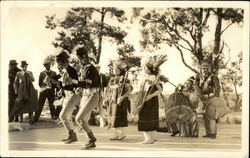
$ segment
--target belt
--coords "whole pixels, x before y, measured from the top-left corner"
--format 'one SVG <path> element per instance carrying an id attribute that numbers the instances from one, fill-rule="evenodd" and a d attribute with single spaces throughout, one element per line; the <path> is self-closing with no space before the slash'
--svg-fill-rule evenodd
<path id="1" fill-rule="evenodd" d="M 87 89 L 83 89 L 82 92 L 83 95 L 86 94 L 84 95 L 89 94 L 95 93 L 100 91 L 100 88 L 89 88 Z"/>

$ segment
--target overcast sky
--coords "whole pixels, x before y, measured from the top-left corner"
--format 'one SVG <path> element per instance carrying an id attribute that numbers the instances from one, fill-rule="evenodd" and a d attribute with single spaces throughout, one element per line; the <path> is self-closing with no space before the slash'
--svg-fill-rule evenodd
<path id="1" fill-rule="evenodd" d="M 45 28 L 46 20 L 45 15 L 50 15 L 54 13 L 62 19 L 69 8 L 55 8 L 54 6 L 31 8 L 14 6 L 9 10 L 7 18 L 7 28 L 6 35 L 8 59 L 16 59 L 20 63 L 21 60 L 26 60 L 29 64 L 29 68 L 34 74 L 36 81 L 34 85 L 38 87 L 37 83 L 39 74 L 43 69 L 43 60 L 46 56 L 55 52 L 55 48 L 51 44 L 57 35 L 56 31 L 52 31 Z M 161 67 L 162 71 L 173 83 L 177 84 L 181 83 L 189 77 L 193 75 L 191 71 L 182 64 L 179 52 L 175 48 L 171 48 L 167 46 L 163 46 L 162 49 L 153 53 L 167 53 L 168 57 L 168 61 Z M 238 52 L 243 51 L 243 29 L 233 24 L 224 34 L 222 38 L 230 47 L 232 60 L 234 59 Z M 117 57 L 116 46 L 104 41 L 100 63 L 102 72 L 108 72 L 107 63 L 109 59 L 113 59 Z M 135 46 L 136 50 L 135 54 L 141 55 L 146 53 L 141 53 L 139 44 L 140 34 L 138 24 L 131 24 L 127 21 L 126 25 L 129 26 L 127 40 Z M 205 37 L 205 42 L 212 42 L 214 33 L 215 20 L 213 17 L 209 22 L 211 34 Z M 130 18 L 131 14 L 131 8 L 120 8 L 125 10 L 127 16 Z M 172 91 L 173 87 L 169 84 L 165 85 L 165 91 Z M 185 54 L 188 63 L 191 64 L 191 59 L 189 54 Z M 107 17 L 106 21 L 110 21 Z"/>

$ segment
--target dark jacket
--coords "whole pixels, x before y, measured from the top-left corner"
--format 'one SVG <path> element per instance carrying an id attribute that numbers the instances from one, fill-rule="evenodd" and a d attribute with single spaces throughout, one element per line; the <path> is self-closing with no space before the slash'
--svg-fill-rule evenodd
<path id="1" fill-rule="evenodd" d="M 49 72 L 46 70 L 45 70 L 41 72 L 39 76 L 39 87 L 41 87 L 41 88 L 47 85 L 46 84 L 45 82 L 44 84 L 44 80 L 47 75 L 53 80 L 57 81 L 57 80 L 61 77 L 57 75 L 56 72 L 55 72 L 51 70 Z M 51 86 L 52 85 L 51 89 L 52 89 L 56 88 L 56 84 L 52 81 L 50 81 Z"/>
<path id="2" fill-rule="evenodd" d="M 91 64 L 86 64 L 88 65 L 85 65 L 83 69 L 81 71 L 81 76 L 80 80 L 78 84 L 78 87 L 87 88 L 99 88 L 101 87 L 100 76 L 96 68 Z"/>

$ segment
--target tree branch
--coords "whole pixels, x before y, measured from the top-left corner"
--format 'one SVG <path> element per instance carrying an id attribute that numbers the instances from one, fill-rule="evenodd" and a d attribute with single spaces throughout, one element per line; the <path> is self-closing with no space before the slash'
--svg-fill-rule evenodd
<path id="1" fill-rule="evenodd" d="M 221 32 L 220 34 L 221 36 L 224 32 L 225 31 L 234 23 L 232 22 L 224 28 Z"/>
<path id="2" fill-rule="evenodd" d="M 193 52 L 191 49 L 187 48 L 182 45 L 178 45 L 181 47 L 191 52 Z"/>
<path id="3" fill-rule="evenodd" d="M 211 9 L 209 8 L 205 17 L 204 21 L 202 23 L 202 27 L 204 27 L 207 23 L 208 17 L 209 19 Z"/>
<path id="4" fill-rule="evenodd" d="M 193 46 L 191 44 L 188 40 L 181 36 L 176 28 L 176 24 L 175 27 L 175 28 L 169 26 L 167 22 L 166 22 L 164 18 L 163 22 L 167 27 L 173 30 L 178 37 L 188 44 L 192 51 L 194 50 Z M 170 16 L 174 23 L 175 25 L 175 21 L 170 11 Z"/>
<path id="5" fill-rule="evenodd" d="M 188 31 L 190 35 L 194 41 L 195 42 L 197 42 L 195 36 L 193 34 L 193 27 L 192 25 L 191 30 L 189 28 Z"/>
<path id="6" fill-rule="evenodd" d="M 174 43 L 175 47 L 179 50 L 183 64 L 188 68 L 195 73 L 199 73 L 199 72 L 186 63 L 185 59 L 184 58 L 183 52 L 180 48 L 176 43 Z"/>

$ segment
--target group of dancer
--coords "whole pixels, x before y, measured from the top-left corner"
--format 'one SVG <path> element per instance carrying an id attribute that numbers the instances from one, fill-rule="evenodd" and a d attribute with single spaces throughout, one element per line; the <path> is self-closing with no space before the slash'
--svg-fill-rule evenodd
<path id="1" fill-rule="evenodd" d="M 10 69 L 12 76 L 10 75 L 9 89 L 14 88 L 14 92 L 9 91 L 10 104 L 15 106 L 10 108 L 10 121 L 12 121 L 21 113 L 30 113 L 31 123 L 38 121 L 42 111 L 45 100 L 48 99 L 51 117 L 55 119 L 55 108 L 53 104 L 55 95 L 55 89 L 59 89 L 63 94 L 63 102 L 62 109 L 59 115 L 59 119 L 63 124 L 68 134 L 68 138 L 61 140 L 68 144 L 77 141 L 77 133 L 83 133 L 88 137 L 88 142 L 81 149 L 88 149 L 95 148 L 97 139 L 88 124 L 88 120 L 92 111 L 96 108 L 101 109 L 104 107 L 107 110 L 109 117 L 108 121 L 114 132 L 110 140 L 122 140 L 126 138 L 124 131 L 124 127 L 128 127 L 128 112 L 131 112 L 130 97 L 133 88 L 128 78 L 128 66 L 124 61 L 120 60 L 113 62 L 113 68 L 114 74 L 110 79 L 104 91 L 103 85 L 103 81 L 97 67 L 91 63 L 88 55 L 89 51 L 85 46 L 80 46 L 75 51 L 74 57 L 67 52 L 63 50 L 55 57 L 59 72 L 58 74 L 50 69 L 53 60 L 45 60 L 44 65 L 46 70 L 40 73 L 39 80 L 40 92 L 38 102 L 38 107 L 33 106 L 35 90 L 32 84 L 34 80 L 33 73 L 27 70 L 28 65 L 26 61 L 22 61 L 21 66 L 23 70 L 19 70 L 16 66 L 17 64 L 14 60 L 10 61 Z M 141 82 L 140 90 L 133 114 L 138 115 L 138 131 L 142 131 L 144 135 L 144 140 L 141 144 L 152 144 L 157 141 L 155 130 L 159 129 L 159 96 L 162 96 L 162 87 L 160 71 L 160 67 L 166 60 L 166 56 L 155 56 L 150 58 L 142 65 L 144 76 Z M 213 97 L 218 97 L 220 89 L 218 79 L 215 75 L 211 74 L 211 67 L 207 64 L 202 64 L 201 73 L 196 79 L 197 85 L 201 90 L 203 104 Z M 205 123 L 206 133 L 205 137 L 216 138 L 216 118 L 212 119 L 205 116 Z M 77 106 L 78 110 L 74 117 L 76 123 L 76 127 L 72 120 L 73 112 Z M 29 110 L 25 110 L 21 104 L 25 104 Z M 32 113 L 35 112 L 34 119 Z M 175 132 L 173 136 L 177 133 Z"/>

